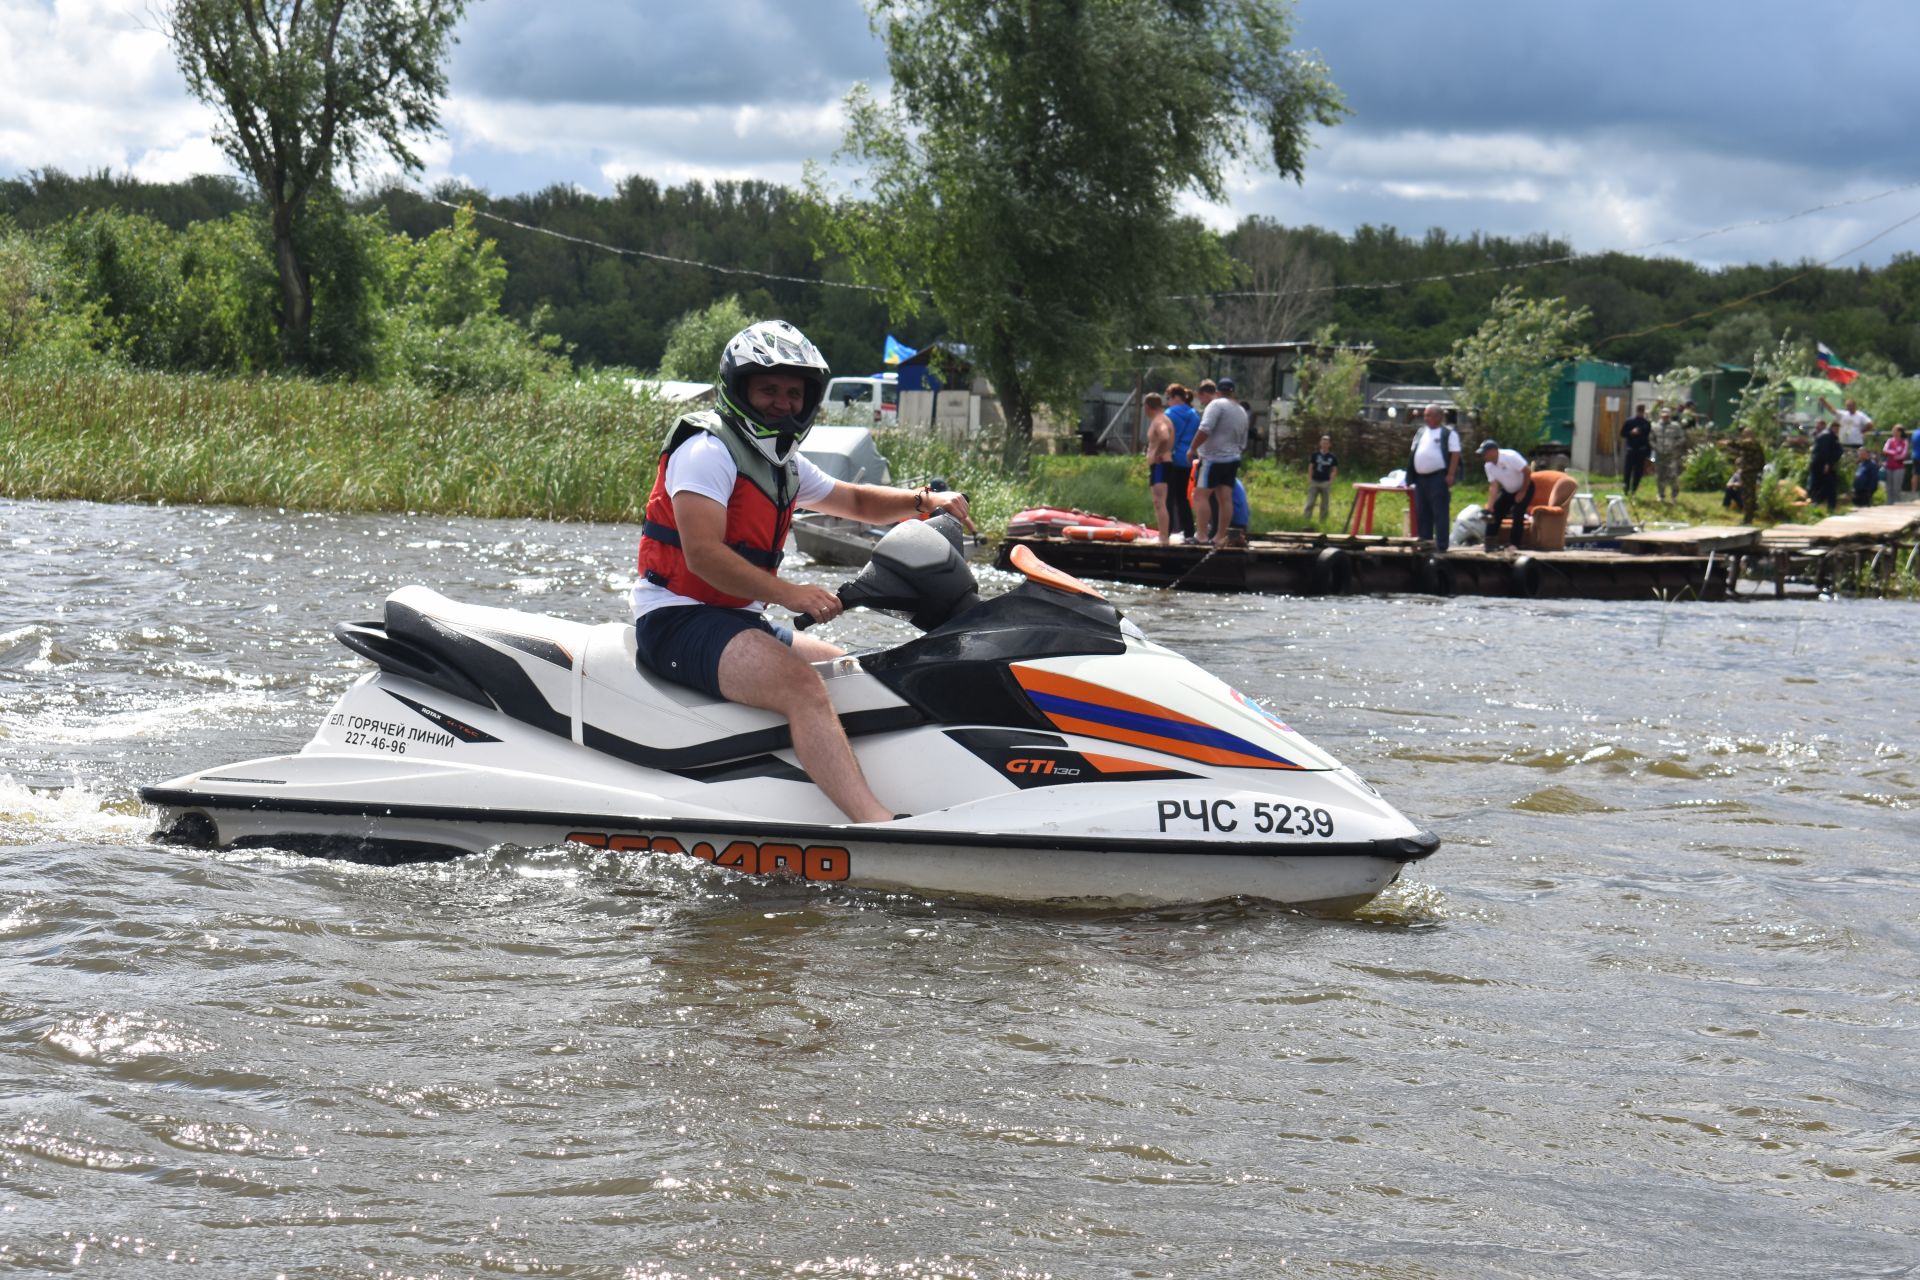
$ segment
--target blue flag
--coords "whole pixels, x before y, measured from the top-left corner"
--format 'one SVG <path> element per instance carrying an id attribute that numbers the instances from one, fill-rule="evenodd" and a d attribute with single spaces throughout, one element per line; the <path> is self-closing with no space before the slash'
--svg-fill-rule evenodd
<path id="1" fill-rule="evenodd" d="M 890 366 L 897 365 L 915 353 L 915 349 L 902 343 L 890 334 L 885 337 L 883 364 Z"/>

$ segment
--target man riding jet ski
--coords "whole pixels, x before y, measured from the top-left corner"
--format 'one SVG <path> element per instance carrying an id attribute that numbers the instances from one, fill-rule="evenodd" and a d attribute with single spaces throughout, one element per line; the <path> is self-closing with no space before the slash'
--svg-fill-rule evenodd
<path id="1" fill-rule="evenodd" d="M 1093 589 L 1016 548 L 1012 561 L 1027 581 L 982 601 L 951 517 L 895 526 L 833 602 L 905 614 L 924 633 L 890 648 L 827 659 L 805 670 L 821 686 L 865 777 L 914 816 L 852 825 L 805 768 L 783 716 L 659 678 L 636 661 L 636 629 L 457 603 L 415 585 L 391 595 L 380 621 L 336 626 L 336 637 L 377 666 L 346 691 L 300 753 L 205 769 L 140 793 L 161 811 L 161 838 L 205 848 L 264 847 L 382 862 L 451 857 L 506 845 L 534 848 L 574 842 L 618 853 L 695 858 L 734 870 L 891 891 L 1145 906 L 1247 896 L 1324 909 L 1367 901 L 1439 844 L 1353 774 L 1250 699 L 1148 638 Z"/>
<path id="2" fill-rule="evenodd" d="M 769 621 L 761 614 L 767 601 L 824 621 L 840 613 L 841 602 L 825 588 L 781 581 L 776 575 L 796 506 L 871 524 L 889 524 L 932 512 L 951 512 L 972 528 L 962 494 L 836 482 L 797 451 L 824 399 L 830 369 L 818 349 L 791 324 L 777 319 L 753 324 L 730 339 L 720 362 L 718 409 L 685 415 L 669 431 L 646 507 L 639 556 L 640 580 L 632 594 L 640 664 L 662 678 L 729 701 L 780 712 L 791 725 L 793 749 L 802 767 L 842 812 L 857 822 L 889 821 L 895 815 L 871 791 L 817 673 L 809 664 L 840 656 L 842 649 Z"/>

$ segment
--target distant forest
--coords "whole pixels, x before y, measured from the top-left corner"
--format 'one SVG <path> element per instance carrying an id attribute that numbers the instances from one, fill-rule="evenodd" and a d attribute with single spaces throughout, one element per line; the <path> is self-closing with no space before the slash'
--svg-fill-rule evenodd
<path id="1" fill-rule="evenodd" d="M 1570 244 L 1549 238 L 1455 237 L 1437 229 L 1413 238 L 1387 227 L 1363 227 L 1350 235 L 1248 219 L 1223 239 L 1242 279 L 1225 296 L 1194 299 L 1190 341 L 1253 341 L 1304 337 L 1332 322 L 1341 341 L 1375 345 L 1374 377 L 1411 382 L 1433 381 L 1432 361 L 1481 324 L 1497 291 L 1513 282 L 1535 297 L 1560 296 L 1593 312 L 1582 336 L 1601 358 L 1627 364 L 1643 378 L 1682 364 L 1744 363 L 1757 347 L 1786 331 L 1825 342 L 1849 364 L 1877 373 L 1920 373 L 1920 258 L 1904 254 L 1885 267 L 1833 269 L 1778 263 L 1709 270 L 1675 259 L 1609 253 L 1574 258 Z M 545 305 L 544 329 L 561 337 L 578 365 L 656 368 L 675 320 L 734 293 L 751 313 L 785 316 L 814 337 L 839 372 L 872 372 L 888 331 L 916 346 L 947 335 L 937 314 L 892 320 L 875 294 L 817 284 L 851 281 L 845 262 L 816 257 L 799 193 L 756 180 L 668 186 L 635 176 L 604 197 L 557 185 L 537 194 L 503 197 L 447 186 L 434 195 L 501 217 L 607 245 L 798 278 L 800 282 L 775 281 L 650 260 L 480 219 L 476 229 L 495 240 L 507 269 L 502 306 L 523 322 Z M 0 181 L 0 220 L 31 231 L 97 208 L 143 214 L 176 230 L 251 207 L 251 197 L 239 182 L 216 176 L 163 185 L 105 174 L 72 176 L 49 170 Z M 397 186 L 352 198 L 356 211 L 383 212 L 391 228 L 419 239 L 451 223 L 452 211 Z"/>

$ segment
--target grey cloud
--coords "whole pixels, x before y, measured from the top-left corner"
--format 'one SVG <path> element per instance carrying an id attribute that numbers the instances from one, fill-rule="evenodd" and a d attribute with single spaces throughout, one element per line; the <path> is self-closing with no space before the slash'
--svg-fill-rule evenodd
<path id="1" fill-rule="evenodd" d="M 1685 0 L 1480 0 L 1472 4 L 1439 4 L 1429 0 L 1374 0 L 1360 20 L 1344 0 L 1304 0 L 1298 9 L 1297 40 L 1321 50 L 1355 110 L 1354 122 L 1366 127 L 1561 132 L 1620 127 L 1641 130 L 1651 144 L 1671 143 L 1836 167 L 1900 164 L 1920 99 L 1909 62 L 1920 43 L 1920 7 L 1907 0 L 1840 0 L 1824 5 L 1772 0 L 1709 4 Z"/>
<path id="2" fill-rule="evenodd" d="M 1652 144 L 1628 131 L 1600 130 L 1561 145 L 1565 161 L 1553 172 L 1507 172 L 1466 163 L 1446 165 L 1446 147 L 1401 133 L 1369 141 L 1379 153 L 1409 152 L 1401 173 L 1386 177 L 1378 154 L 1357 166 L 1351 162 L 1355 144 L 1370 145 L 1363 131 L 1349 125 L 1343 138 L 1311 158 L 1306 182 L 1299 187 L 1267 177 L 1235 199 L 1235 215 L 1260 214 L 1289 225 L 1317 225 L 1345 231 L 1364 223 L 1392 226 L 1415 238 L 1434 226 L 1459 236 L 1474 232 L 1519 237 L 1542 233 L 1569 241 L 1578 252 L 1614 250 L 1687 258 L 1709 266 L 1752 261 L 1826 261 L 1915 213 L 1920 199 L 1912 189 L 1883 195 L 1892 184 L 1858 172 L 1840 177 L 1807 164 Z M 1920 251 L 1920 222 L 1893 231 L 1844 263 L 1882 263 L 1896 253 Z M 1815 205 L 1845 200 L 1839 207 L 1788 218 Z M 1431 149 L 1441 162 L 1421 163 L 1421 149 Z"/>
<path id="3" fill-rule="evenodd" d="M 680 0 L 572 0 L 556 5 L 484 4 L 474 6 L 461 26 L 450 75 L 456 92 L 529 101 L 688 106 L 838 98 L 853 80 L 885 78 L 884 46 L 871 32 L 860 0 L 739 0 L 733 3 L 688 4 Z"/>

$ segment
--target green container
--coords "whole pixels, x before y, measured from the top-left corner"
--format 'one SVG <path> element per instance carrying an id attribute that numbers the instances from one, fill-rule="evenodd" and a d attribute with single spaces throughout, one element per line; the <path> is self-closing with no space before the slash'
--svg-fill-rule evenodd
<path id="1" fill-rule="evenodd" d="M 1544 440 L 1568 448 L 1572 447 L 1578 383 L 1590 382 L 1601 388 L 1632 388 L 1631 366 L 1598 360 L 1580 360 L 1564 364 L 1549 396 L 1544 425 Z"/>
<path id="2" fill-rule="evenodd" d="M 1691 385 L 1688 393 L 1700 413 L 1720 429 L 1725 429 L 1733 420 L 1735 410 L 1741 393 L 1751 380 L 1751 372 L 1743 366 L 1722 363 L 1703 375 Z"/>

